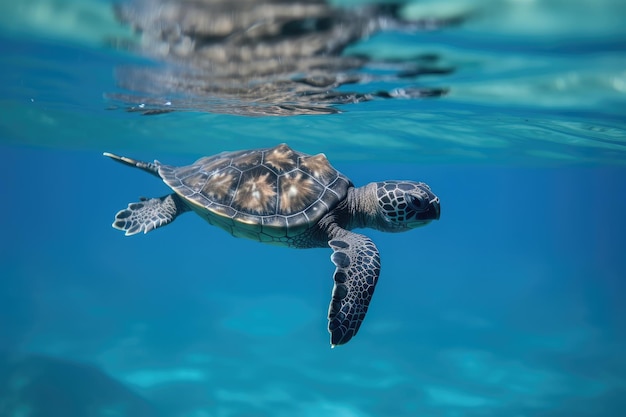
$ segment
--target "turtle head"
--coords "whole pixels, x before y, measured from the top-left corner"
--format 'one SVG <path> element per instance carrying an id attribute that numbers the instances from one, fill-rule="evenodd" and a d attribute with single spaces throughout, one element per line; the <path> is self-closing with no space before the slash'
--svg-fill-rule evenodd
<path id="1" fill-rule="evenodd" d="M 376 194 L 379 214 L 377 228 L 384 231 L 393 232 L 405 231 L 428 224 L 433 220 L 438 220 L 440 216 L 440 201 L 427 184 L 421 182 L 405 181 L 385 181 L 376 183 Z"/>

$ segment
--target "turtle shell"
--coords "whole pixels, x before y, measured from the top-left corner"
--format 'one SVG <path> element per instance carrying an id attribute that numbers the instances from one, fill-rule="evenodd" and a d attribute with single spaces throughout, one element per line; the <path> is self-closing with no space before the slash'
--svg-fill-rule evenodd
<path id="1" fill-rule="evenodd" d="M 158 171 L 165 183 L 190 204 L 193 209 L 211 223 L 223 228 L 234 235 L 268 242 L 285 243 L 291 238 L 301 234 L 315 224 L 345 198 L 349 187 L 353 186 L 351 181 L 331 166 L 324 154 L 311 156 L 294 150 L 284 143 L 273 148 L 228 152 L 224 152 L 214 156 L 201 158 L 191 165 L 179 167 L 158 164 Z"/>

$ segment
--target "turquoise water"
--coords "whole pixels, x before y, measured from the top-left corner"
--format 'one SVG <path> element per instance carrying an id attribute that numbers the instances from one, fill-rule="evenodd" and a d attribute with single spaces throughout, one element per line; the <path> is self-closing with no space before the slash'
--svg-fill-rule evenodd
<path id="1" fill-rule="evenodd" d="M 447 96 L 429 99 L 382 99 L 338 106 L 340 114 L 284 117 L 249 117 L 192 110 L 149 116 L 124 111 L 125 104 L 111 98 L 112 93 L 127 93 L 115 79 L 119 67 L 151 64 L 149 59 L 114 45 L 111 39 L 133 39 L 131 30 L 115 21 L 110 2 L 33 0 L 0 5 L 0 44 L 4 81 L 0 86 L 0 176 L 3 193 L 0 226 L 0 417 L 149 416 L 178 417 L 233 416 L 433 417 L 622 416 L 626 407 L 626 256 L 626 52 L 625 5 L 619 1 L 452 1 L 415 3 L 407 8 L 407 15 L 466 13 L 465 23 L 430 32 L 378 34 L 353 46 L 347 53 L 362 51 L 381 58 L 434 54 L 454 72 L 418 78 L 420 86 L 449 88 Z M 427 182 L 442 201 L 441 220 L 402 235 L 365 230 L 381 251 L 382 273 L 368 315 L 357 336 L 347 344 L 330 350 L 326 319 L 334 269 L 326 249 L 292 250 L 233 238 L 190 213 L 150 235 L 127 237 L 110 227 L 114 214 L 139 196 L 162 196 L 169 191 L 159 180 L 102 158 L 104 151 L 180 165 L 221 151 L 271 146 L 283 142 L 306 153 L 322 152 L 357 185 L 384 179 L 413 179 Z M 404 86 L 396 80 L 356 88 L 389 89 Z"/>

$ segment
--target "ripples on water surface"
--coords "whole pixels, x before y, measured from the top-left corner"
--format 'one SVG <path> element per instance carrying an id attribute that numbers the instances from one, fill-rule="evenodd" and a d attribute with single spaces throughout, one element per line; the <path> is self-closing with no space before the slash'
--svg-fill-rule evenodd
<path id="1" fill-rule="evenodd" d="M 393 12 L 394 20 L 380 20 L 380 12 L 300 21 L 282 34 L 304 36 L 337 23 L 364 36 L 293 70 L 312 41 L 283 52 L 280 69 L 272 68 L 268 94 L 257 61 L 234 67 L 239 77 L 218 75 L 231 67 L 189 58 L 189 44 L 177 29 L 158 41 L 119 22 L 109 1 L 25 0 L 0 4 L 1 91 L 0 144 L 3 194 L 0 226 L 0 416 L 288 416 L 619 416 L 626 407 L 624 298 L 626 209 L 626 28 L 626 7 L 622 1 L 415 1 Z M 329 250 L 295 251 L 234 239 L 188 214 L 174 225 L 145 237 L 125 238 L 108 226 L 115 212 L 140 195 L 161 196 L 167 191 L 157 180 L 104 160 L 103 150 L 180 165 L 219 151 L 275 145 L 282 142 L 307 153 L 322 152 L 358 185 L 390 177 L 425 180 L 442 199 L 442 220 L 421 230 L 395 236 L 368 231 L 381 250 L 383 272 L 369 314 L 358 336 L 346 346 L 328 350 L 325 317 L 332 284 Z M 141 13 L 154 12 L 155 0 L 134 2 Z M 362 20 L 372 32 L 353 27 Z M 203 37 L 208 46 L 222 39 Z"/>

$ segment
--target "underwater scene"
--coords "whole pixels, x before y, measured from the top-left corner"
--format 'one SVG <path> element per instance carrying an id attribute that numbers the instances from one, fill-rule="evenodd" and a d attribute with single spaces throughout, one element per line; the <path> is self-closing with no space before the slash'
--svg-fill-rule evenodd
<path id="1" fill-rule="evenodd" d="M 0 185 L 0 417 L 618 417 L 626 415 L 626 19 L 626 2 L 619 0 L 120 0 L 23 0 L 0 2 Z"/>

